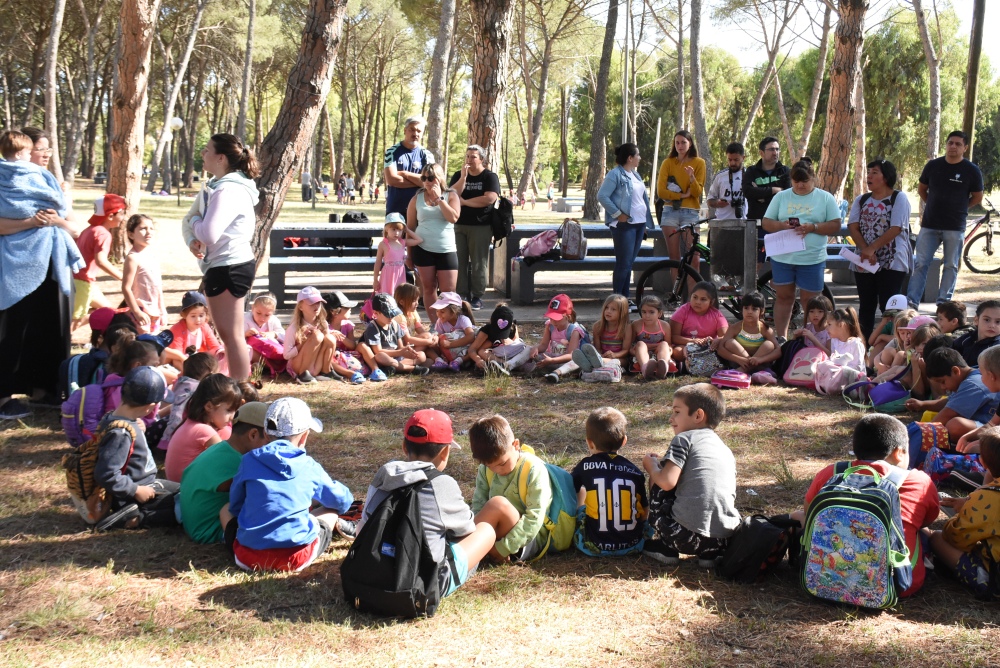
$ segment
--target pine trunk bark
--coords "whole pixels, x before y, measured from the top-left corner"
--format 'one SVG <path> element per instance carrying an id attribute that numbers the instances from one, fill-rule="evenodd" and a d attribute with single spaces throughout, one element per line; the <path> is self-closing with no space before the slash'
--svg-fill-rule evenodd
<path id="1" fill-rule="evenodd" d="M 935 50 L 928 27 L 922 6 L 921 0 L 911 0 L 915 12 L 918 29 L 921 39 L 926 62 L 928 67 L 929 85 L 929 108 L 926 159 L 930 160 L 937 157 L 940 139 L 941 93 L 940 77 L 941 61 Z"/>
<path id="2" fill-rule="evenodd" d="M 684 66 L 684 41 L 683 12 L 684 0 L 678 0 L 678 35 L 676 43 L 678 79 L 678 115 L 676 128 L 679 130 L 686 127 L 685 123 L 686 115 L 686 86 Z"/>
<path id="3" fill-rule="evenodd" d="M 821 157 L 817 174 L 817 186 L 838 198 L 842 197 L 849 164 L 856 113 L 854 94 L 856 79 L 860 72 L 860 56 L 864 38 L 863 32 L 865 16 L 869 7 L 869 0 L 839 0 L 839 20 L 836 32 L 835 52 L 830 73 L 830 89 Z"/>
<path id="4" fill-rule="evenodd" d="M 691 0 L 691 25 L 690 30 L 692 106 L 694 133 L 699 155 L 706 162 L 706 179 L 714 174 L 704 109 L 703 80 L 701 62 L 700 32 L 702 16 L 702 0 Z"/>
<path id="5" fill-rule="evenodd" d="M 602 53 L 594 93 L 593 118 L 593 125 L 585 188 L 585 196 L 583 214 L 584 220 L 599 220 L 599 206 L 597 194 L 604 177 L 607 151 L 606 146 L 606 107 L 604 100 L 608 85 L 618 18 L 618 0 L 609 0 Z"/>
<path id="6" fill-rule="evenodd" d="M 568 183 L 568 133 L 569 111 L 569 95 L 567 86 L 560 87 L 561 99 L 560 128 L 560 159 L 559 182 L 559 189 L 563 197 L 567 197 Z"/>
<path id="7" fill-rule="evenodd" d="M 539 76 L 537 96 L 534 113 L 530 109 L 526 109 L 531 115 L 526 145 L 525 158 L 518 188 L 519 194 L 527 191 L 532 179 L 539 149 L 541 129 L 546 100 L 549 74 L 551 70 L 552 52 L 552 41 L 548 40 L 545 45 L 539 69 Z M 526 79 L 525 84 L 526 89 L 533 84 Z"/>
<path id="8" fill-rule="evenodd" d="M 68 184 L 72 187 L 79 158 L 83 139 L 89 125 L 95 95 L 97 78 L 96 36 L 101 26 L 106 0 L 102 0 L 95 13 L 93 24 L 88 19 L 83 0 L 77 0 L 80 10 L 80 17 L 83 22 L 86 33 L 86 57 L 85 84 L 82 98 L 74 106 L 73 117 L 68 134 L 65 157 L 63 165 L 64 176 Z"/>
<path id="9" fill-rule="evenodd" d="M 58 91 L 57 73 L 58 65 L 58 50 L 65 10 L 66 0 L 56 0 L 45 59 L 45 131 L 50 143 L 51 155 L 48 167 L 61 183 L 63 177 L 59 149 L 59 130 L 60 126 L 57 115 L 57 104 L 56 99 Z"/>
<path id="10" fill-rule="evenodd" d="M 826 64 L 829 45 L 829 35 L 833 10 L 831 6 L 827 5 L 824 16 L 822 35 L 818 52 L 818 62 L 810 98 L 804 119 L 802 130 L 798 144 L 790 148 L 792 163 L 797 161 L 806 154 L 815 120 L 826 71 Z"/>
<path id="11" fill-rule="evenodd" d="M 427 119 L 425 147 L 439 160 L 443 157 L 441 151 L 443 147 L 446 87 L 449 80 L 449 65 L 451 61 L 452 42 L 454 33 L 456 6 L 456 0 L 442 0 L 439 30 L 434 50 L 430 88 L 430 98 Z M 448 169 L 446 163 L 443 168 Z"/>
<path id="12" fill-rule="evenodd" d="M 281 209 L 285 196 L 299 168 L 299 156 L 304 153 L 311 140 L 320 112 L 329 92 L 341 38 L 348 0 L 311 0 L 307 14 L 297 59 L 289 74 L 283 103 L 272 128 L 262 144 L 260 159 L 261 169 L 258 185 L 261 195 L 257 208 L 257 221 L 253 245 L 258 264 L 263 259 L 270 230 Z"/>
<path id="13" fill-rule="evenodd" d="M 484 167 L 494 170 L 502 129 L 502 115 L 506 92 L 509 64 L 509 53 L 514 5 L 513 0 L 470 0 L 473 34 L 476 46 L 472 80 L 472 92 L 468 128 L 468 144 L 477 144 L 484 148 Z"/>
<path id="14" fill-rule="evenodd" d="M 246 143 L 246 125 L 252 76 L 254 38 L 255 34 L 256 0 L 248 0 L 249 7 L 247 37 L 242 78 L 242 84 L 236 135 Z"/>
<path id="15" fill-rule="evenodd" d="M 859 70 L 855 91 L 856 118 L 855 125 L 855 145 L 854 178 L 852 198 L 857 197 L 866 190 L 866 108 L 864 94 L 863 74 Z"/>

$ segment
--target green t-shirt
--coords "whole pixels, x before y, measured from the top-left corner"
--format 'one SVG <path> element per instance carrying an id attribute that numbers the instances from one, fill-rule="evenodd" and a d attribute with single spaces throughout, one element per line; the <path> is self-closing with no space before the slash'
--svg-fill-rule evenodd
<path id="1" fill-rule="evenodd" d="M 181 512 L 184 529 L 191 539 L 198 543 L 209 543 L 220 542 L 223 538 L 223 529 L 219 521 L 219 511 L 229 500 L 229 491 L 222 492 L 217 491 L 219 485 L 234 478 L 243 456 L 225 441 L 210 446 L 186 467 L 182 475 L 180 496 Z"/>
<path id="2" fill-rule="evenodd" d="M 790 218 L 798 217 L 800 224 L 812 223 L 817 224 L 841 218 L 841 214 L 835 198 L 829 193 L 817 187 L 808 195 L 802 196 L 795 194 L 792 189 L 783 190 L 774 196 L 764 216 L 773 220 L 786 221 Z M 805 236 L 806 250 L 772 256 L 773 260 L 794 265 L 812 265 L 826 262 L 827 235 L 811 233 Z"/>

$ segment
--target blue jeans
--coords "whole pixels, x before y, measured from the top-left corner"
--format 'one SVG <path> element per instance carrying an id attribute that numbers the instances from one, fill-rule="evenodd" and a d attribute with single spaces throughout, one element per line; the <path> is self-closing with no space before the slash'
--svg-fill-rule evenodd
<path id="1" fill-rule="evenodd" d="M 615 266 L 613 272 L 613 292 L 629 298 L 632 269 L 635 259 L 638 255 L 643 239 L 645 228 L 645 224 L 632 224 L 620 222 L 611 229 L 615 253 Z"/>
<path id="2" fill-rule="evenodd" d="M 964 233 L 960 231 L 950 231 L 927 229 L 920 229 L 917 239 L 915 264 L 908 286 L 907 299 L 910 304 L 916 306 L 921 303 L 931 262 L 938 247 L 943 244 L 943 263 L 937 304 L 951 299 L 957 282 L 959 266 L 964 240 Z"/>

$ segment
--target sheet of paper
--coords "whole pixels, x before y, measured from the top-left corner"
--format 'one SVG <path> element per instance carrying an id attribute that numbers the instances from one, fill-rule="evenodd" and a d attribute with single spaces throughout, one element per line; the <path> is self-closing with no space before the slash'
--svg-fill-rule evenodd
<path id="1" fill-rule="evenodd" d="M 766 252 L 768 256 L 772 256 L 806 250 L 805 237 L 798 235 L 795 230 L 790 229 L 764 235 L 764 239 Z"/>
<path id="2" fill-rule="evenodd" d="M 858 254 L 845 247 L 842 247 L 839 254 L 852 263 L 867 270 L 872 273 L 878 272 L 880 265 L 876 263 L 866 260 L 862 260 Z"/>

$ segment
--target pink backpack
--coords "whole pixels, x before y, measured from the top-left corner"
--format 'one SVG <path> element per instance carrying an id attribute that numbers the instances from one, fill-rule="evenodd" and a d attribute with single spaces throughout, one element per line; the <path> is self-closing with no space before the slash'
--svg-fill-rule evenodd
<path id="1" fill-rule="evenodd" d="M 542 232 L 530 238 L 522 248 L 520 253 L 524 257 L 539 257 L 554 249 L 559 238 L 559 231 L 550 229 Z"/>
<path id="2" fill-rule="evenodd" d="M 850 385 L 866 378 L 860 371 L 844 364 L 839 364 L 833 360 L 826 360 L 817 363 L 815 371 L 815 388 L 818 393 L 825 395 L 840 394 Z"/>
<path id="3" fill-rule="evenodd" d="M 786 384 L 816 389 L 815 379 L 818 363 L 828 359 L 827 353 L 818 348 L 810 346 L 799 350 L 795 353 L 785 372 L 783 379 Z"/>
<path id="4" fill-rule="evenodd" d="M 748 389 L 751 384 L 751 379 L 749 375 L 739 370 L 723 369 L 715 372 L 710 379 L 711 384 L 721 388 L 744 389 Z"/>

